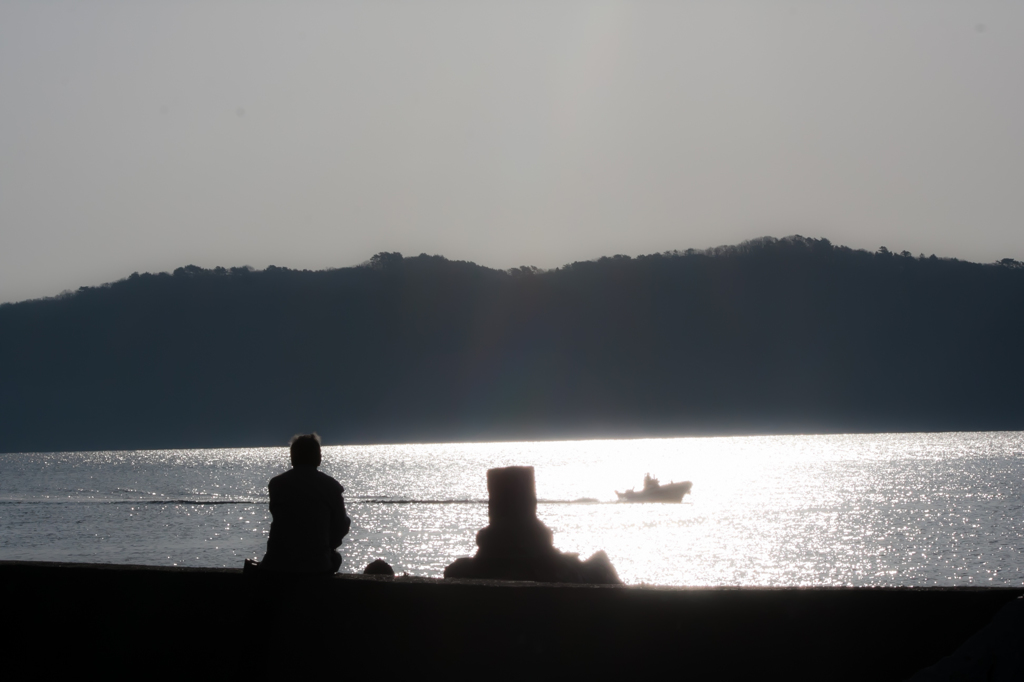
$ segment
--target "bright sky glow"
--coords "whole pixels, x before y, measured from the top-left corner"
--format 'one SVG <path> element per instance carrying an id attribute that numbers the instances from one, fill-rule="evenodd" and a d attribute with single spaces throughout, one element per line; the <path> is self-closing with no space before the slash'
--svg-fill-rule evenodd
<path id="1" fill-rule="evenodd" d="M 1024 87 L 1024 4 L 1017 2 L 687 2 L 539 1 L 451 2 L 9 2 L 0 4 L 0 301 L 20 300 L 183 265 L 324 268 L 357 264 L 379 251 L 428 252 L 502 268 L 530 264 L 545 268 L 601 256 L 716 246 L 764 235 L 802 234 L 873 251 L 877 246 L 980 261 L 1024 257 Z"/>

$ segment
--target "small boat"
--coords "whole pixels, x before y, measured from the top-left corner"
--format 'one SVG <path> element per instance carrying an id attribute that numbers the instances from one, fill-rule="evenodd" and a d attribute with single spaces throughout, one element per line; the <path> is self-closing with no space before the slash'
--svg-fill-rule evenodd
<path id="1" fill-rule="evenodd" d="M 616 491 L 619 501 L 626 502 L 647 502 L 680 503 L 684 495 L 689 492 L 692 486 L 692 482 L 688 481 L 663 485 L 659 483 L 658 479 L 647 474 L 644 479 L 644 488 L 638 492 L 631 489 L 625 492 Z"/>

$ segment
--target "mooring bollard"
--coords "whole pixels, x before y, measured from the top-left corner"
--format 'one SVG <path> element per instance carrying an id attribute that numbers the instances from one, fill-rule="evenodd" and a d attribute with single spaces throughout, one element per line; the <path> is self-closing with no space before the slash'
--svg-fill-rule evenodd
<path id="1" fill-rule="evenodd" d="M 553 533 L 538 517 L 534 467 L 530 466 L 514 466 L 487 470 L 489 525 L 478 532 L 476 537 L 478 548 L 476 556 L 460 558 L 445 568 L 445 578 L 466 578 L 581 583 L 620 583 L 618 577 L 606 554 L 600 550 L 584 563 L 574 554 L 563 554 L 553 547 Z"/>
<path id="2" fill-rule="evenodd" d="M 530 466 L 514 466 L 508 467 L 487 470 L 487 485 L 489 497 L 488 508 L 489 520 L 490 524 L 500 524 L 522 522 L 536 517 L 537 505 L 534 468 Z"/>

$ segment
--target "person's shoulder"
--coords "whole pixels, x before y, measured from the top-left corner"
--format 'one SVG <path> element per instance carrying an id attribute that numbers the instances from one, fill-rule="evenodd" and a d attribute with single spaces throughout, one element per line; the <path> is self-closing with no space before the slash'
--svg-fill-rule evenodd
<path id="1" fill-rule="evenodd" d="M 343 486 L 335 479 L 329 475 L 321 471 L 317 471 L 318 479 L 324 484 L 337 489 L 339 493 L 344 491 Z"/>
<path id="2" fill-rule="evenodd" d="M 272 477 L 269 482 L 268 487 L 272 487 L 286 485 L 295 478 L 295 473 L 296 469 L 293 468 Z"/>

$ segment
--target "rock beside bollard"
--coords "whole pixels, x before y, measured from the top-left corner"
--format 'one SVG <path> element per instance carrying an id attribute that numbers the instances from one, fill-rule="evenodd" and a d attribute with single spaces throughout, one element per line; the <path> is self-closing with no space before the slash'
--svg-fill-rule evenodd
<path id="1" fill-rule="evenodd" d="M 476 538 L 478 550 L 473 558 L 460 558 L 445 568 L 444 578 L 459 578 L 578 583 L 617 584 L 621 582 L 607 555 L 601 550 L 584 562 L 574 554 L 564 554 L 553 547 L 553 532 L 536 517 L 536 500 L 534 467 L 507 467 L 487 470 L 489 502 L 488 507 L 489 525 L 478 532 Z"/>
<path id="2" fill-rule="evenodd" d="M 377 559 L 367 565 L 364 569 L 363 574 L 393 576 L 395 575 L 393 568 L 386 562 L 382 559 Z"/>
<path id="3" fill-rule="evenodd" d="M 586 583 L 601 584 L 620 584 L 621 580 L 618 575 L 608 556 L 603 550 L 600 550 L 582 563 L 583 575 Z"/>

